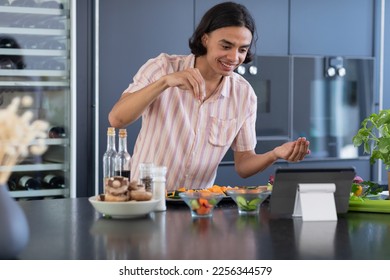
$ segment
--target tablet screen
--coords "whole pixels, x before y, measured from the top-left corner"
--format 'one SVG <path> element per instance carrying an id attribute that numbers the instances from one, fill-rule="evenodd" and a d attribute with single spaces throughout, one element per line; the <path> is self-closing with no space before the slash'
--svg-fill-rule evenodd
<path id="1" fill-rule="evenodd" d="M 271 214 L 290 216 L 293 214 L 297 187 L 301 183 L 309 183 L 313 184 L 320 183 L 334 183 L 336 186 L 336 190 L 334 194 L 337 213 L 347 213 L 349 206 L 349 198 L 353 180 L 356 174 L 354 167 L 346 167 L 341 168 L 282 168 L 276 169 L 270 204 L 270 210 Z"/>

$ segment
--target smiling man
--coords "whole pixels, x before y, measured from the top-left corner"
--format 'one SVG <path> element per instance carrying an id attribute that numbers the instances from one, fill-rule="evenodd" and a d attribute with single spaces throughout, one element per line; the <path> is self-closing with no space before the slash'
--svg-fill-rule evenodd
<path id="1" fill-rule="evenodd" d="M 231 2 L 224 2 L 213 7 L 205 13 L 189 42 L 191 55 L 170 55 L 162 53 L 158 57 L 151 59 L 142 66 L 127 89 L 123 93 L 109 114 L 110 125 L 119 128 L 127 126 L 142 116 L 142 126 L 134 148 L 131 171 L 132 180 L 137 180 L 139 175 L 138 165 L 143 162 L 150 162 L 168 167 L 166 187 L 169 191 L 180 187 L 193 188 L 210 188 L 214 183 L 218 166 L 230 146 L 234 152 L 235 169 L 241 177 L 246 177 L 256 174 L 271 165 L 278 159 L 284 159 L 293 162 L 301 161 L 309 152 L 309 142 L 303 138 L 283 144 L 264 154 L 255 154 L 255 147 L 257 142 L 255 127 L 257 107 L 257 97 L 251 85 L 241 76 L 234 72 L 239 65 L 250 62 L 253 57 L 252 47 L 256 31 L 254 20 L 244 5 Z"/>

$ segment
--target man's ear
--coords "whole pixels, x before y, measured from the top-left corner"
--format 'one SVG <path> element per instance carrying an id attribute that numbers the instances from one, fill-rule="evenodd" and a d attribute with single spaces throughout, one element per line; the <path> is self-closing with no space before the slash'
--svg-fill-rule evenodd
<path id="1" fill-rule="evenodd" d="M 202 43 L 202 44 L 205 48 L 207 46 L 208 36 L 206 33 L 204 34 L 203 35 L 201 39 Z"/>

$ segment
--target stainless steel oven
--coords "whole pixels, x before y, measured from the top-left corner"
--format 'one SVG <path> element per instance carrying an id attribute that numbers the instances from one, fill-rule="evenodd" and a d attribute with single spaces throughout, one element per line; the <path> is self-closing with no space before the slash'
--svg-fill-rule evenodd
<path id="1" fill-rule="evenodd" d="M 311 157 L 318 158 L 355 158 L 362 156 L 362 152 L 353 146 L 352 139 L 359 129 L 361 121 L 373 111 L 374 94 L 373 83 L 373 73 L 374 61 L 370 58 L 315 57 L 294 57 L 292 61 L 293 77 L 292 97 L 293 103 L 292 117 L 293 121 L 292 137 L 305 136 L 311 141 Z"/>
<path id="2" fill-rule="evenodd" d="M 311 142 L 311 158 L 317 159 L 330 158 L 356 158 L 363 155 L 361 150 L 354 147 L 352 143 L 352 138 L 359 128 L 361 121 L 373 111 L 374 94 L 373 77 L 374 62 L 373 58 L 356 58 L 313 56 L 309 57 L 299 56 L 257 56 L 253 62 L 238 69 L 239 73 L 245 77 L 252 85 L 258 97 L 258 107 L 256 129 L 258 142 L 256 149 L 256 153 L 264 153 L 285 142 L 295 139 L 300 136 L 307 137 Z M 229 150 L 222 162 L 228 163 L 233 161 L 233 153 Z"/>

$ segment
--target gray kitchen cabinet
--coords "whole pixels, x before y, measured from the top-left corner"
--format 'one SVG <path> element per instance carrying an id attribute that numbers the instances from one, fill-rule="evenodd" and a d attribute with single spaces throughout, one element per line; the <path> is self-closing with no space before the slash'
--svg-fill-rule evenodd
<path id="1" fill-rule="evenodd" d="M 295 0 L 290 2 L 291 6 L 290 23 L 290 54 L 299 55 L 329 55 L 352 56 L 358 56 L 373 57 L 374 23 L 374 1 L 370 0 L 313 0 L 309 1 L 305 0 Z"/>
<path id="2" fill-rule="evenodd" d="M 97 32 L 99 36 L 99 70 L 97 99 L 98 103 L 97 114 L 99 147 L 97 159 L 100 166 L 103 154 L 106 149 L 106 132 L 109 125 L 108 115 L 112 107 L 129 84 L 140 67 L 149 59 L 155 57 L 163 52 L 171 54 L 189 54 L 188 40 L 193 31 L 193 0 L 169 0 L 161 1 L 149 0 L 137 1 L 117 0 L 115 1 L 99 1 L 99 28 Z M 127 127 L 128 137 L 128 149 L 131 154 L 140 128 L 141 121 L 139 120 Z M 98 172 L 103 172 L 101 167 Z M 100 173 L 99 178 L 103 178 Z"/>
<path id="3" fill-rule="evenodd" d="M 289 20 L 288 11 L 288 0 L 280 0 L 276 1 L 272 0 L 239 0 L 234 2 L 243 4 L 248 8 L 255 20 L 257 29 L 258 37 L 256 44 L 256 55 L 288 55 L 288 18 Z M 216 0 L 195 0 L 195 24 L 197 25 L 205 12 L 214 5 L 226 1 Z"/>

